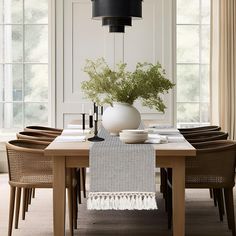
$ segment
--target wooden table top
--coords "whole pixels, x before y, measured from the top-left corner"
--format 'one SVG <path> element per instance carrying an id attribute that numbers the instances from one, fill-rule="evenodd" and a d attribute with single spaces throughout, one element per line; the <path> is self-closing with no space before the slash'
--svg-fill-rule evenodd
<path id="1" fill-rule="evenodd" d="M 45 155 L 48 156 L 89 156 L 89 148 L 91 144 L 89 141 L 83 142 L 59 142 L 53 141 L 45 150 Z M 164 144 L 152 144 L 156 152 L 156 156 L 195 156 L 196 154 L 196 149 L 189 143 L 185 140 L 182 142 L 171 142 Z M 139 144 L 142 145 L 147 145 L 145 144 Z"/>

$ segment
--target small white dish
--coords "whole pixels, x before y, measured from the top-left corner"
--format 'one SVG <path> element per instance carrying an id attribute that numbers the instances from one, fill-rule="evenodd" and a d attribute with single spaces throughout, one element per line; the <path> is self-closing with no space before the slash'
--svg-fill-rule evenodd
<path id="1" fill-rule="evenodd" d="M 121 131 L 121 133 L 130 134 L 144 134 L 149 133 L 145 130 L 131 129 L 125 129 Z"/>
<path id="2" fill-rule="evenodd" d="M 120 140 L 125 143 L 130 144 L 134 144 L 143 143 L 147 140 L 145 139 L 140 139 L 134 138 L 136 139 L 128 138 L 120 137 Z"/>
<path id="3" fill-rule="evenodd" d="M 120 140 L 126 143 L 144 143 L 148 138 L 148 134 L 147 132 L 143 133 L 133 133 L 120 132 Z"/>

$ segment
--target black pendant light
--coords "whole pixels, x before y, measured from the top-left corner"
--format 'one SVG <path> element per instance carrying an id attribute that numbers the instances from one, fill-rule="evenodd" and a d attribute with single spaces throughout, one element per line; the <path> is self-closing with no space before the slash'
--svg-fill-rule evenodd
<path id="1" fill-rule="evenodd" d="M 142 16 L 142 0 L 91 0 L 92 2 L 92 18 L 95 19 L 102 19 L 102 23 L 103 27 L 105 25 L 109 26 L 109 32 L 120 32 L 124 33 L 125 31 L 125 26 L 131 26 L 132 24 L 132 18 L 141 18 Z"/>

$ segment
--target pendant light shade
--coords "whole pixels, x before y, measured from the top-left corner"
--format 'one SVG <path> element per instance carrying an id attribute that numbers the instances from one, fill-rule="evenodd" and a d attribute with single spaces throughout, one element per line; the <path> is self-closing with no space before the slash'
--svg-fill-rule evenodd
<path id="1" fill-rule="evenodd" d="M 131 26 L 132 24 L 132 18 L 141 18 L 142 16 L 142 0 L 91 0 L 92 2 L 92 18 L 95 19 L 102 19 L 102 25 L 109 26 L 109 32 L 125 32 L 125 26 Z"/>

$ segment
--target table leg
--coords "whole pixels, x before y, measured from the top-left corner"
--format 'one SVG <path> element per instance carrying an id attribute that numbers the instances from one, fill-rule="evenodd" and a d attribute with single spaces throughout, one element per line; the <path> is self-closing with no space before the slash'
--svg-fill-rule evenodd
<path id="1" fill-rule="evenodd" d="M 185 158 L 183 157 L 178 157 L 175 162 L 173 166 L 172 179 L 172 186 L 173 196 L 172 200 L 173 204 L 173 236 L 184 236 L 185 234 Z"/>
<path id="2" fill-rule="evenodd" d="M 66 174 L 65 161 L 65 157 L 61 156 L 57 156 L 53 158 L 53 217 L 54 225 L 53 223 L 54 229 L 54 236 L 64 236 L 65 234 L 65 188 Z"/>

